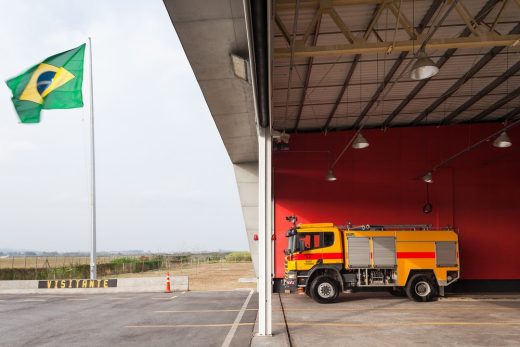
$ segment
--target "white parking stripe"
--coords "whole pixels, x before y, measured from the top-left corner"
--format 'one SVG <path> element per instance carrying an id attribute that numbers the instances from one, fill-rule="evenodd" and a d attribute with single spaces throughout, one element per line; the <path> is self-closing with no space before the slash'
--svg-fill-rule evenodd
<path id="1" fill-rule="evenodd" d="M 249 294 L 247 298 L 241 308 L 240 312 L 238 313 L 236 318 L 222 345 L 222 347 L 229 347 L 239 325 L 244 313 L 246 310 L 249 302 L 252 296 L 254 291 L 251 289 Z"/>

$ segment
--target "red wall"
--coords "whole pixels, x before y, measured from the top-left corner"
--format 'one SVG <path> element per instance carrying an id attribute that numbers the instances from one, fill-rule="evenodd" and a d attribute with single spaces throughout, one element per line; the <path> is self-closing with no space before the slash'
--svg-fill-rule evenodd
<path id="1" fill-rule="evenodd" d="M 436 164 L 499 129 L 500 124 L 482 124 L 443 127 L 399 128 L 386 131 L 376 130 L 362 131 L 370 143 L 368 148 L 360 150 L 349 148 L 333 170 L 338 181 L 328 182 L 324 179 L 329 166 L 352 136 L 353 132 L 340 132 L 325 134 L 295 134 L 290 137 L 290 151 L 275 151 L 273 155 L 275 210 L 275 278 L 283 277 L 283 250 L 288 245 L 284 235 L 289 226 L 284 217 L 295 213 L 301 222 L 332 222 L 343 225 L 349 220 L 354 224 L 405 224 L 428 223 L 438 227 L 453 225 L 459 232 L 462 279 L 520 279 L 520 127 L 512 128 L 508 133 L 513 143 L 513 147 L 502 149 L 493 147 L 491 142 L 482 144 L 474 150 L 459 157 L 434 173 L 434 183 L 429 186 L 433 212 L 426 215 L 422 211 L 426 198 L 426 184 L 419 178 Z"/>

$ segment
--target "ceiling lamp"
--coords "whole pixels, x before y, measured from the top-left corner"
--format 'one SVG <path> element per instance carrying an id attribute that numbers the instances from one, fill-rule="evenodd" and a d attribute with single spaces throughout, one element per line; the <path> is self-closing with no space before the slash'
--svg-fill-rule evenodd
<path id="1" fill-rule="evenodd" d="M 337 178 L 335 176 L 332 169 L 330 169 L 327 174 L 326 177 L 326 181 L 327 181 L 331 182 L 336 181 Z"/>
<path id="2" fill-rule="evenodd" d="M 417 55 L 417 59 L 413 65 L 410 74 L 410 78 L 414 80 L 423 80 L 431 77 L 435 75 L 439 72 L 439 69 L 427 55 L 424 51 L 419 51 Z"/>
<path id="3" fill-rule="evenodd" d="M 352 148 L 357 149 L 362 149 L 368 147 L 369 145 L 368 141 L 367 141 L 361 133 L 358 133 L 358 134 L 352 145 Z"/>
<path id="4" fill-rule="evenodd" d="M 512 144 L 511 140 L 510 139 L 505 131 L 503 131 L 495 140 L 493 143 L 493 146 L 500 148 L 506 148 L 511 146 Z"/>
<path id="5" fill-rule="evenodd" d="M 432 172 L 430 171 L 431 172 L 427 172 L 422 178 L 424 182 L 429 183 L 433 183 L 433 181 Z"/>

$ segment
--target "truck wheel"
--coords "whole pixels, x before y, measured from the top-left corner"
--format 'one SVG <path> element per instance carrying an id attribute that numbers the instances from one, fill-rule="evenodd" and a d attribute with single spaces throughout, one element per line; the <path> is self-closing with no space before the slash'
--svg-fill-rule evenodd
<path id="1" fill-rule="evenodd" d="M 415 301 L 420 302 L 424 302 L 431 301 L 437 297 L 438 290 L 436 285 L 430 276 L 422 274 L 416 274 L 410 278 L 406 286 L 406 293 L 409 298 Z"/>
<path id="2" fill-rule="evenodd" d="M 312 282 L 310 290 L 311 297 L 317 302 L 323 304 L 330 303 L 334 302 L 339 295 L 339 286 L 336 280 L 326 275 L 319 276 Z"/>

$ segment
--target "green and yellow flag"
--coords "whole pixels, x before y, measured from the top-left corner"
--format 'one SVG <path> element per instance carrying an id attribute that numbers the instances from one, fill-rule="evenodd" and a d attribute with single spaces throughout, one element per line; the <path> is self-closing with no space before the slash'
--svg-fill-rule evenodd
<path id="1" fill-rule="evenodd" d="M 40 111 L 43 109 L 61 109 L 78 108 L 83 106 L 82 93 L 82 86 L 85 44 L 76 48 L 57 54 L 46 59 L 20 75 L 11 79 L 6 82 L 13 95 L 12 100 L 17 113 L 22 123 L 40 123 Z"/>

